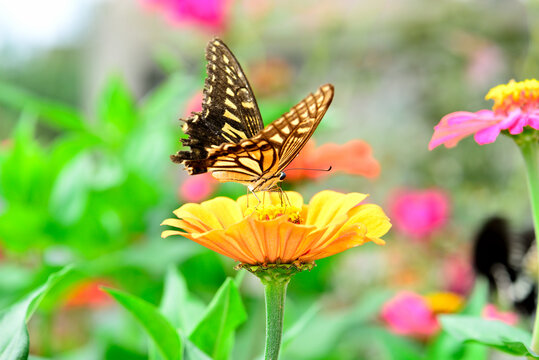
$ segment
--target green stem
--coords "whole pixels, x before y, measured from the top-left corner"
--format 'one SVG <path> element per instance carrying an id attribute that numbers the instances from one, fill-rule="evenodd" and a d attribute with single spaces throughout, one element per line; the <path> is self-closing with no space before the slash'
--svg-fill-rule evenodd
<path id="1" fill-rule="evenodd" d="M 539 144 L 535 141 L 526 141 L 519 144 L 524 160 L 526 168 L 531 204 L 532 213 L 536 238 L 539 239 L 539 158 Z M 534 351 L 539 353 L 539 316 L 536 316 L 534 326 L 532 338 L 532 348 Z M 539 262 L 539 250 L 537 254 Z M 538 300 L 538 307 L 539 305 L 539 298 Z"/>
<path id="2" fill-rule="evenodd" d="M 286 278 L 284 279 L 272 279 L 268 281 L 263 281 L 265 294 L 266 312 L 266 332 L 265 355 L 265 360 L 278 360 L 281 345 L 285 304 L 286 291 L 290 278 Z"/>

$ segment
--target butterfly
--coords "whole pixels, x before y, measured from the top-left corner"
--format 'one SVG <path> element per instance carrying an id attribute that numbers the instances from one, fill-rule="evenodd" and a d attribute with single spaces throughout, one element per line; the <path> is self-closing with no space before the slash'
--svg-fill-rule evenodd
<path id="1" fill-rule="evenodd" d="M 180 151 L 170 157 L 173 162 L 183 164 L 190 175 L 211 172 L 212 176 L 221 182 L 236 182 L 246 185 L 252 192 L 274 189 L 278 183 L 286 177 L 284 170 L 298 154 L 312 135 L 326 112 L 333 98 L 334 89 L 331 84 L 322 85 L 315 93 L 307 96 L 290 110 L 265 128 L 257 103 L 250 85 L 238 61 L 222 40 L 215 38 L 209 42 L 206 48 L 207 72 L 203 94 L 202 111 L 186 119 L 179 119 L 185 122 L 181 129 L 189 137 L 181 139 L 182 145 L 190 147 L 190 151 Z"/>
<path id="2" fill-rule="evenodd" d="M 536 258 L 536 244 L 533 230 L 517 233 L 511 231 L 508 221 L 500 217 L 492 217 L 485 221 L 475 238 L 473 252 L 473 263 L 475 271 L 488 279 L 491 289 L 495 289 L 498 296 L 498 301 L 507 304 L 511 304 L 520 312 L 524 314 L 532 314 L 536 307 L 537 292 L 536 269 L 537 265 Z"/>

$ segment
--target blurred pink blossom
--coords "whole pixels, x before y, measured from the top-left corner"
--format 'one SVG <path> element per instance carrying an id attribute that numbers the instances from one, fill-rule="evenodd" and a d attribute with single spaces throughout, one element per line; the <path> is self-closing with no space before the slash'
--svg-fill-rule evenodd
<path id="1" fill-rule="evenodd" d="M 502 51 L 497 46 L 488 44 L 489 45 L 476 46 L 469 56 L 469 62 L 466 71 L 467 78 L 470 84 L 478 88 L 487 86 L 491 80 L 503 71 L 504 65 L 504 61 Z"/>
<path id="2" fill-rule="evenodd" d="M 193 202 L 197 203 L 202 201 L 208 198 L 215 190 L 218 184 L 218 183 L 209 173 L 191 176 L 190 176 L 183 182 L 179 188 L 179 197 L 183 200 L 187 202 Z"/>
<path id="3" fill-rule="evenodd" d="M 475 279 L 474 276 L 474 271 L 468 258 L 458 255 L 454 255 L 445 260 L 442 268 L 442 272 L 446 287 L 447 290 L 461 295 L 465 295 L 469 294 L 474 284 Z"/>
<path id="4" fill-rule="evenodd" d="M 204 92 L 200 91 L 196 93 L 186 102 L 185 109 L 183 117 L 186 118 L 190 117 L 193 112 L 202 112 L 203 93 Z"/>
<path id="5" fill-rule="evenodd" d="M 482 315 L 485 319 L 499 320 L 507 324 L 512 326 L 517 324 L 519 319 L 517 314 L 512 312 L 503 312 L 498 310 L 494 304 L 488 304 L 483 308 Z"/>
<path id="6" fill-rule="evenodd" d="M 389 207 L 390 214 L 396 229 L 407 235 L 416 239 L 427 239 L 432 233 L 445 225 L 448 219 L 450 211 L 450 202 L 447 194 L 443 190 L 434 188 L 424 190 L 402 189 L 395 192 L 390 200 Z"/>
<path id="7" fill-rule="evenodd" d="M 164 13 L 168 20 L 177 25 L 188 24 L 192 24 L 213 32 L 219 33 L 225 30 L 230 4 L 230 0 L 141 0 L 145 6 L 159 10 Z"/>
<path id="8" fill-rule="evenodd" d="M 392 331 L 398 334 L 411 336 L 419 338 L 427 338 L 435 334 L 439 329 L 439 324 L 434 313 L 430 308 L 426 300 L 420 295 L 407 291 L 403 291 L 384 304 L 381 313 L 381 317 L 387 324 Z"/>

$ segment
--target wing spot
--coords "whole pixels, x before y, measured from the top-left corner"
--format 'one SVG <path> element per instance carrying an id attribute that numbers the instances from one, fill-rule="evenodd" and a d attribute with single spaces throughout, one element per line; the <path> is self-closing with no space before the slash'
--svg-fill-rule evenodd
<path id="1" fill-rule="evenodd" d="M 227 123 L 223 126 L 222 131 L 229 134 L 234 137 L 245 138 L 247 138 L 246 137 L 245 133 L 239 130 L 234 128 L 228 123 Z M 225 148 L 226 150 L 226 145 Z"/>
<path id="2" fill-rule="evenodd" d="M 237 122 L 241 123 L 241 121 L 236 115 L 232 114 L 229 110 L 225 110 L 223 116 L 227 117 L 227 118 Z"/>
<path id="3" fill-rule="evenodd" d="M 227 56 L 223 54 L 223 59 L 226 64 L 230 63 L 229 62 L 229 60 Z"/>
<path id="4" fill-rule="evenodd" d="M 241 103 L 244 108 L 253 109 L 254 109 L 254 104 L 251 102 L 243 102 Z"/>
<path id="5" fill-rule="evenodd" d="M 225 102 L 225 106 L 226 105 L 235 110 L 237 109 L 237 107 L 230 99 L 226 98 Z"/>
<path id="6" fill-rule="evenodd" d="M 235 95 L 231 88 L 227 87 L 226 92 L 226 94 L 232 97 L 235 96 Z"/>
<path id="7" fill-rule="evenodd" d="M 283 140 L 284 139 L 280 136 L 281 135 L 277 133 L 277 134 L 274 135 L 269 139 L 280 144 L 282 144 Z M 299 134 L 299 129 L 298 132 Z"/>

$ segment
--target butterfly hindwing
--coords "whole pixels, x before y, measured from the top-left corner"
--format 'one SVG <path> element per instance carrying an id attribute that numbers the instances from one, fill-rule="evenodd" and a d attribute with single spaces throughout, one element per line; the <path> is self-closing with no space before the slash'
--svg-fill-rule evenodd
<path id="1" fill-rule="evenodd" d="M 171 157 L 174 162 L 184 163 L 190 173 L 195 174 L 208 171 L 202 167 L 197 166 L 199 160 L 206 158 L 208 154 L 207 149 L 218 146 L 224 143 L 235 143 L 254 136 L 263 128 L 263 122 L 253 93 L 240 65 L 228 47 L 220 39 L 214 39 L 208 43 L 206 50 L 207 72 L 203 95 L 202 112 L 193 114 L 190 118 L 186 119 L 182 130 L 188 135 L 188 139 L 182 139 L 183 145 L 191 147 L 190 151 L 181 151 Z"/>

